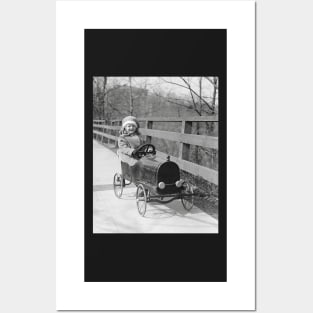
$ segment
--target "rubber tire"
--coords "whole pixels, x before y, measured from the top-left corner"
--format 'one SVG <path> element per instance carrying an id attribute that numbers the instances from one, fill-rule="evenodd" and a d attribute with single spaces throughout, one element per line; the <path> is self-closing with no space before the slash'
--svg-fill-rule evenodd
<path id="1" fill-rule="evenodd" d="M 113 181 L 113 185 L 114 193 L 117 198 L 121 198 L 122 197 L 123 189 L 123 175 L 118 173 L 117 172 L 114 176 Z M 118 181 L 119 178 L 119 183 Z"/>
<path id="2" fill-rule="evenodd" d="M 137 187 L 136 194 L 136 203 L 139 214 L 144 217 L 145 213 L 146 213 L 147 201 L 147 194 L 145 189 L 143 185 L 141 184 L 140 183 Z M 142 193 L 144 194 L 140 196 L 143 197 L 143 201 L 140 201 L 141 202 L 143 202 L 143 208 L 141 208 L 139 202 L 139 198 L 140 193 Z"/>
<path id="3" fill-rule="evenodd" d="M 181 200 L 182 204 L 186 211 L 190 211 L 193 207 L 194 203 L 194 197 L 193 195 L 189 198 L 188 196 L 188 201 L 182 197 Z M 189 183 L 185 183 L 184 186 L 184 192 L 190 193 L 193 194 L 193 190 L 190 184 Z"/>

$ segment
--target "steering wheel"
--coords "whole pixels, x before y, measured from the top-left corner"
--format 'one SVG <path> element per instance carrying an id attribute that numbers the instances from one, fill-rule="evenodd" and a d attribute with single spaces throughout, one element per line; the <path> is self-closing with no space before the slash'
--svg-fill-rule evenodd
<path id="1" fill-rule="evenodd" d="M 143 144 L 138 147 L 133 151 L 133 155 L 137 158 L 140 158 L 147 155 L 154 155 L 156 154 L 156 150 L 154 145 L 150 144 Z"/>

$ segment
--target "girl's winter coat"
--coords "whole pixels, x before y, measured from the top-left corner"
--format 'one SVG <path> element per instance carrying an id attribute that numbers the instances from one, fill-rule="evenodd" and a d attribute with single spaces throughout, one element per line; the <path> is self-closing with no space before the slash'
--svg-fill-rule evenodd
<path id="1" fill-rule="evenodd" d="M 135 165 L 137 161 L 137 160 L 132 157 L 132 153 L 136 148 L 142 144 L 142 139 L 136 134 L 129 134 L 131 135 L 126 134 L 122 134 L 118 139 L 118 144 L 119 148 L 117 152 L 122 161 L 127 163 L 131 166 Z"/>

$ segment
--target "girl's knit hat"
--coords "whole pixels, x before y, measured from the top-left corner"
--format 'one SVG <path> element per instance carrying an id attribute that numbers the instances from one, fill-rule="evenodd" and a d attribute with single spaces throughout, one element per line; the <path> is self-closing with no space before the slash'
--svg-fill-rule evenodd
<path id="1" fill-rule="evenodd" d="M 139 128 L 139 124 L 136 118 L 137 117 L 132 116 L 129 116 L 125 117 L 122 121 L 122 128 L 123 128 L 128 124 L 133 124 L 138 128 Z"/>

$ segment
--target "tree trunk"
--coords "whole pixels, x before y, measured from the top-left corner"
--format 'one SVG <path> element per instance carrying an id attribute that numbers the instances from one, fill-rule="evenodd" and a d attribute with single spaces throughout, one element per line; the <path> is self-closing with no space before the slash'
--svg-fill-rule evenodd
<path id="1" fill-rule="evenodd" d="M 102 115 L 102 119 L 105 119 L 106 103 L 106 89 L 107 81 L 107 77 L 104 77 L 103 84 L 103 104 Z"/>
<path id="2" fill-rule="evenodd" d="M 203 107 L 202 98 L 202 77 L 199 77 L 199 114 L 201 117 L 202 113 L 202 105 Z M 196 164 L 199 164 L 199 147 L 197 146 L 195 146 L 195 160 Z M 199 135 L 200 133 L 200 127 L 199 122 L 195 122 L 196 126 L 196 134 Z"/>
<path id="3" fill-rule="evenodd" d="M 199 80 L 199 110 L 201 116 L 202 114 L 202 104 L 203 106 L 202 101 L 202 77 L 200 77 Z"/>
<path id="4" fill-rule="evenodd" d="M 213 115 L 215 112 L 216 101 L 217 85 L 217 79 L 215 76 L 213 79 L 214 82 L 213 86 L 213 90 L 212 103 Z"/>
<path id="5" fill-rule="evenodd" d="M 133 99 L 132 90 L 131 77 L 129 77 L 130 91 L 130 100 L 129 107 L 130 115 L 133 115 Z"/>

